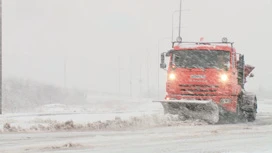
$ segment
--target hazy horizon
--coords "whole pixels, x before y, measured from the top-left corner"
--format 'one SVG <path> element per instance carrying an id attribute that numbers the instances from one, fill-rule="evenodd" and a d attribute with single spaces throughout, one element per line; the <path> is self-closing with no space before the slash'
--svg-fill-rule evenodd
<path id="1" fill-rule="evenodd" d="M 84 0 L 3 0 L 3 78 L 19 77 L 71 88 L 77 88 L 114 93 L 119 93 L 119 75 L 121 80 L 120 87 L 120 94 L 130 95 L 130 80 L 132 80 L 132 94 L 136 96 L 149 90 L 156 94 L 158 86 L 158 68 L 160 75 L 160 93 L 163 98 L 166 72 L 159 69 L 158 56 L 158 41 L 159 43 L 159 52 L 163 52 L 171 48 L 172 13 L 179 8 L 179 0 L 170 1 L 162 0 L 157 1 L 153 0 L 146 1 L 142 0 L 135 1 L 117 0 L 92 1 Z M 201 36 L 208 41 L 220 41 L 222 37 L 228 37 L 229 41 L 234 41 L 238 52 L 245 54 L 246 63 L 257 67 L 254 71 L 255 77 L 248 80 L 247 87 L 251 90 L 256 90 L 260 87 L 271 88 L 272 84 L 270 80 L 272 73 L 269 69 L 269 65 L 272 48 L 270 44 L 272 29 L 271 15 L 272 11 L 272 0 L 266 0 L 257 1 L 251 0 L 231 1 L 217 0 L 183 0 L 182 27 L 181 33 L 184 40 L 198 41 Z M 178 13 L 174 17 L 175 37 L 177 36 Z M 66 62 L 66 76 L 64 71 L 65 64 Z"/>

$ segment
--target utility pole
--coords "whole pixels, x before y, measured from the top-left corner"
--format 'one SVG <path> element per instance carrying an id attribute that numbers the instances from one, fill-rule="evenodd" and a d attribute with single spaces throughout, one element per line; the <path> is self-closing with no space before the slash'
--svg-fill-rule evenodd
<path id="1" fill-rule="evenodd" d="M 67 73 L 67 69 L 66 71 L 67 67 L 67 63 L 66 54 L 64 57 L 64 68 L 63 75 L 64 79 L 63 77 L 64 81 L 64 83 L 63 81 L 65 90 L 67 86 L 66 84 L 67 82 L 66 83 L 67 80 L 66 79 L 67 75 L 66 77 Z"/>
<path id="2" fill-rule="evenodd" d="M 159 100 L 159 96 L 160 90 L 159 91 L 160 85 L 160 76 L 159 78 L 160 72 L 160 66 L 159 68 L 160 62 L 160 54 L 159 56 L 160 52 L 160 40 L 158 40 L 158 53 L 157 54 L 158 58 L 157 61 L 158 59 L 157 67 L 158 65 L 157 76 L 157 84 L 158 88 L 157 91 L 157 97 Z"/>
<path id="3" fill-rule="evenodd" d="M 181 29 L 184 28 L 181 24 L 181 18 L 182 12 L 186 11 L 190 11 L 190 9 L 182 9 L 182 0 L 180 0 L 180 6 L 179 10 L 175 10 L 172 14 L 172 43 L 174 40 L 174 30 L 176 27 L 174 29 L 174 17 L 175 13 L 179 13 L 179 21 L 178 19 L 179 23 L 179 27 L 178 25 L 179 32 L 178 33 L 178 37 L 181 37 Z"/>
<path id="4" fill-rule="evenodd" d="M 182 0 L 180 0 L 180 4 L 179 17 L 179 39 L 181 36 L 181 19 L 182 5 Z"/>
<path id="5" fill-rule="evenodd" d="M 172 15 L 172 37 L 171 38 L 173 43 L 174 39 L 173 36 L 174 38 L 174 17 L 175 13 L 176 13 L 181 11 L 177 10 L 173 12 Z"/>
<path id="6" fill-rule="evenodd" d="M 129 81 L 130 89 L 129 88 L 130 92 L 130 97 L 132 97 L 132 59 L 130 55 L 129 63 L 130 62 L 129 66 L 130 72 L 130 77 Z"/>
<path id="7" fill-rule="evenodd" d="M 140 98 L 142 94 L 142 85 L 143 81 L 142 78 L 142 64 L 140 64 L 140 77 L 139 81 L 140 85 Z"/>
<path id="8" fill-rule="evenodd" d="M 0 0 L 0 116 L 2 113 L 2 0 Z"/>
<path id="9" fill-rule="evenodd" d="M 121 76 L 120 63 L 120 56 L 118 56 L 118 93 L 120 97 L 121 92 L 120 94 L 121 90 L 121 86 L 120 88 L 121 84 L 120 86 L 121 82 Z"/>
<path id="10" fill-rule="evenodd" d="M 147 86 L 148 98 L 150 98 L 150 93 L 149 80 L 149 52 L 147 48 L 147 54 L 146 59 L 147 57 L 146 62 L 146 66 L 147 74 L 146 72 L 147 76 Z"/>

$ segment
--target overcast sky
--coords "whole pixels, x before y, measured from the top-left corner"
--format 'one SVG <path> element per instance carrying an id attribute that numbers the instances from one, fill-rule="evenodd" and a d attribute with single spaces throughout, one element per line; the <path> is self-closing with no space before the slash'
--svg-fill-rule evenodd
<path id="1" fill-rule="evenodd" d="M 120 90 L 122 94 L 129 94 L 129 81 L 132 80 L 132 93 L 136 95 L 149 89 L 157 92 L 158 72 L 158 47 L 160 52 L 168 50 L 171 46 L 170 42 L 172 33 L 172 13 L 179 8 L 179 0 L 61 0 L 3 0 L 3 77 L 19 77 L 64 86 L 64 77 L 66 76 L 66 86 L 114 93 L 118 93 L 119 87 L 118 81 L 120 76 Z M 272 87 L 271 53 L 272 29 L 272 0 L 183 0 L 182 27 L 181 33 L 184 40 L 198 41 L 201 36 L 207 41 L 220 41 L 225 35 L 230 41 L 234 41 L 238 52 L 245 54 L 246 63 L 256 66 L 254 79 L 249 79 L 248 87 L 255 90 L 260 86 Z M 165 71 L 160 70 L 160 91 L 164 94 Z M 178 22 L 178 12 L 174 16 L 174 30 L 176 38 Z M 64 75 L 64 63 L 66 63 L 66 75 Z"/>

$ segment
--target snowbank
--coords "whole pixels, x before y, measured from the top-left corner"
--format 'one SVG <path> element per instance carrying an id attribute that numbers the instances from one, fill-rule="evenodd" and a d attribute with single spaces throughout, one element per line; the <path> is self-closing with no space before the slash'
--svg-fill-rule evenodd
<path id="1" fill-rule="evenodd" d="M 176 115 L 168 115 L 152 114 L 150 115 L 144 115 L 136 117 L 129 117 L 129 119 L 122 119 L 116 115 L 114 120 L 101 121 L 101 120 L 93 122 L 80 123 L 72 120 L 64 121 L 51 120 L 49 119 L 45 120 L 39 119 L 41 120 L 34 120 L 31 122 L 27 122 L 28 126 L 24 125 L 24 126 L 13 123 L 4 123 L 3 128 L 1 132 L 27 132 L 54 131 L 67 131 L 73 130 L 71 131 L 78 130 L 82 131 L 89 130 L 87 131 L 94 130 L 94 131 L 101 130 L 119 130 L 138 129 L 154 127 L 169 126 L 192 125 L 205 125 L 209 123 L 198 120 L 189 120 L 183 121 Z"/>

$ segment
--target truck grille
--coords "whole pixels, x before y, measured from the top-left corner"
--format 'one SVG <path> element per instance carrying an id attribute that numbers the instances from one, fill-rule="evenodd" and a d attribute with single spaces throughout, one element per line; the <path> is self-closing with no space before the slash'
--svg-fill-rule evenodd
<path id="1" fill-rule="evenodd" d="M 195 85 L 181 84 L 180 86 L 179 84 L 180 90 L 182 95 L 204 95 L 202 96 L 207 95 L 212 95 L 216 93 L 219 86 L 215 85 Z"/>

